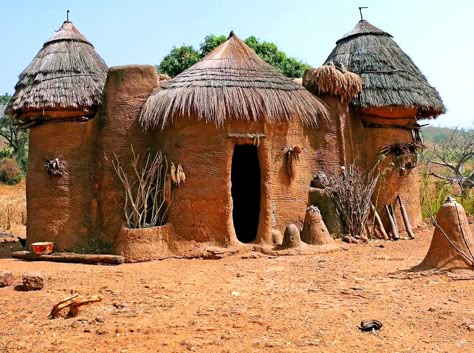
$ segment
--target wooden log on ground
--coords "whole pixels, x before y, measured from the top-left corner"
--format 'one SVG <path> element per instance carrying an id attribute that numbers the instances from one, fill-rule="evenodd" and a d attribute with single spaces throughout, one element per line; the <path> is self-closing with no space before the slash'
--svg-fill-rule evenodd
<path id="1" fill-rule="evenodd" d="M 60 262 L 71 263 L 94 264 L 100 264 L 98 263 L 116 265 L 123 264 L 125 260 L 123 256 L 116 255 L 100 254 L 88 254 L 66 253 L 53 253 L 46 255 L 38 255 L 34 253 L 27 251 L 18 251 L 11 254 L 14 258 L 25 260 L 34 261 L 43 261 Z"/>
<path id="2" fill-rule="evenodd" d="M 406 210 L 402 201 L 400 194 L 398 194 L 397 199 L 399 203 L 401 213 L 404 224 L 408 235 L 409 239 L 413 239 L 415 238 L 414 235 Z"/>
<path id="3" fill-rule="evenodd" d="M 83 297 L 78 294 L 73 294 L 54 305 L 49 316 L 49 317 L 53 319 L 58 317 L 60 311 L 65 308 L 69 307 L 68 317 L 75 317 L 78 313 L 79 307 L 84 305 L 102 301 L 102 297 L 97 295 L 88 297 Z"/>
<path id="4" fill-rule="evenodd" d="M 384 240 L 388 240 L 389 238 L 386 231 L 384 226 L 381 220 L 380 216 L 377 211 L 374 205 L 372 204 L 371 203 L 371 208 L 374 218 L 375 227 L 377 227 L 381 235 Z"/>
<path id="5" fill-rule="evenodd" d="M 394 215 L 392 206 L 390 205 L 385 205 L 385 207 L 389 221 L 391 230 L 391 238 L 394 240 L 399 240 L 400 238 L 399 234 L 398 229 Z"/>

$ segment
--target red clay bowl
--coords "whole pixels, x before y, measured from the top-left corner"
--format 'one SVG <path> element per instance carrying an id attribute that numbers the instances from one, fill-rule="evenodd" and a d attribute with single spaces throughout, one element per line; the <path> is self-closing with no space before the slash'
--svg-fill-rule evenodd
<path id="1" fill-rule="evenodd" d="M 31 246 L 33 250 L 34 253 L 40 255 L 46 254 L 50 254 L 53 250 L 53 243 L 51 242 L 35 242 L 37 243 L 32 243 Z"/>

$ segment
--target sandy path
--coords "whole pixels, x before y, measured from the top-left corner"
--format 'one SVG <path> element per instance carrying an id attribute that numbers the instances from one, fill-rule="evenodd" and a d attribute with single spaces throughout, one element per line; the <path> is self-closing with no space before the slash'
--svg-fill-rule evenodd
<path id="1" fill-rule="evenodd" d="M 431 230 L 426 230 L 413 241 L 374 243 L 367 245 L 350 245 L 348 250 L 324 255 L 269 258 L 256 255 L 254 259 L 242 259 L 242 255 L 218 260 L 171 260 L 117 266 L 96 266 L 39 262 L 23 262 L 10 259 L 0 260 L 0 269 L 12 270 L 19 281 L 24 271 L 41 270 L 46 276 L 47 282 L 44 290 L 36 292 L 18 292 L 11 287 L 0 289 L 0 352 L 269 352 L 474 352 L 474 323 L 474 281 L 453 280 L 444 275 L 418 276 L 411 279 L 401 279 L 391 275 L 398 270 L 408 269 L 421 261 L 429 245 Z M 104 302 L 83 308 L 78 317 L 52 320 L 46 318 L 53 304 L 73 291 L 86 295 L 102 294 Z M 385 325 L 378 335 L 358 332 L 357 327 L 361 319 L 380 319 Z"/>

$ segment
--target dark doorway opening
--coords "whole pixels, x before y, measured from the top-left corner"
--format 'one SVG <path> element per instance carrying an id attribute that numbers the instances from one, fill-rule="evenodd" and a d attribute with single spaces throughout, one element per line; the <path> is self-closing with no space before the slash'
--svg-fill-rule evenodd
<path id="1" fill-rule="evenodd" d="M 256 241 L 259 220 L 260 206 L 260 170 L 257 146 L 251 145 L 235 145 L 232 161 L 231 178 L 232 186 L 231 190 L 233 201 L 233 221 L 238 241 L 245 243 Z"/>

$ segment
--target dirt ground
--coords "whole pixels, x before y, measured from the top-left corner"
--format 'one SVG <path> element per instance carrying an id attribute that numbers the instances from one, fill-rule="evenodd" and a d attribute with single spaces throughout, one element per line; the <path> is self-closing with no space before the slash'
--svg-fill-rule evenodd
<path id="1" fill-rule="evenodd" d="M 115 266 L 108 266 L 27 262 L 10 259 L 0 259 L 0 269 L 12 271 L 18 284 L 25 271 L 42 271 L 46 279 L 45 289 L 34 292 L 16 291 L 13 286 L 0 289 L 0 352 L 272 352 L 474 352 L 474 281 L 454 279 L 444 274 L 407 274 L 403 272 L 421 261 L 429 246 L 431 229 L 417 232 L 417 239 L 412 241 L 376 242 L 366 245 L 347 245 L 348 250 L 316 256 L 271 257 L 254 253 L 237 255 L 219 260 L 170 260 Z M 72 293 L 103 296 L 103 302 L 83 307 L 77 317 L 49 320 L 48 316 L 53 304 Z M 379 319 L 384 325 L 380 333 L 362 333 L 356 328 L 363 319 Z"/>

